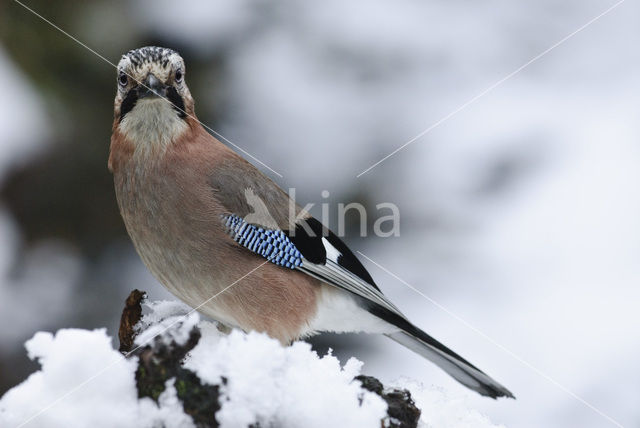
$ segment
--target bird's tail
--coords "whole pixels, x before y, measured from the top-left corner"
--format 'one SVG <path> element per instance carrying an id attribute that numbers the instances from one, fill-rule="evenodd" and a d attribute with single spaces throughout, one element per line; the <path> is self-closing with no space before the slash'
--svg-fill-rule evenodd
<path id="1" fill-rule="evenodd" d="M 386 335 L 390 338 L 433 362 L 441 368 L 460 383 L 482 395 L 494 398 L 505 396 L 511 398 L 515 398 L 513 394 L 503 386 L 454 352 L 430 336 L 420 329 L 407 322 L 406 325 L 400 326 L 402 330 L 392 333 Z"/>

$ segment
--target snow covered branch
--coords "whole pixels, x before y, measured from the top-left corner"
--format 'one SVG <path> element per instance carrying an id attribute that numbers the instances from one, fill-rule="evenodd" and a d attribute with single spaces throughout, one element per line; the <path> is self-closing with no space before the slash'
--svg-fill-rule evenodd
<path id="1" fill-rule="evenodd" d="M 25 344 L 29 357 L 37 360 L 43 368 L 0 398 L 0 426 L 15 426 L 29 420 L 36 426 L 188 427 L 386 427 L 409 428 L 437 422 L 440 427 L 494 427 L 484 416 L 460 406 L 445 405 L 449 416 L 438 410 L 443 398 L 442 391 L 426 391 L 414 385 L 423 402 L 431 406 L 428 414 L 421 414 L 409 391 L 403 388 L 385 388 L 378 379 L 361 374 L 362 363 L 353 357 L 342 366 L 333 355 L 318 356 L 307 343 L 297 342 L 287 347 L 261 333 L 221 332 L 215 323 L 200 320 L 199 315 L 181 303 L 169 301 L 146 303 L 150 311 L 142 316 L 143 293 L 135 290 L 128 298 L 122 317 L 119 335 L 120 351 L 114 350 L 104 329 L 95 330 L 63 329 L 55 334 L 40 332 Z"/>

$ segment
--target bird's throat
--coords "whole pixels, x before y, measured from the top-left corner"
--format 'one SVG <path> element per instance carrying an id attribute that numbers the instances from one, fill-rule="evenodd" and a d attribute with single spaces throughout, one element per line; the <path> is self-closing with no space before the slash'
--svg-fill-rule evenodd
<path id="1" fill-rule="evenodd" d="M 170 102 L 161 98 L 146 98 L 138 100 L 133 107 L 118 124 L 118 129 L 123 136 L 133 143 L 136 154 L 143 155 L 157 153 L 165 150 L 173 142 L 178 140 L 189 128 L 188 124 Z"/>

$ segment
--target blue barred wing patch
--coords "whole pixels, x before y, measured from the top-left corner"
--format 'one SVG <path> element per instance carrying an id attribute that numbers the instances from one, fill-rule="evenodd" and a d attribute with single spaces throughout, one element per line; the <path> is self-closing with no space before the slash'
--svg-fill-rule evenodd
<path id="1" fill-rule="evenodd" d="M 266 229 L 256 225 L 248 223 L 243 219 L 235 215 L 224 215 L 223 222 L 230 236 L 239 244 L 253 252 L 258 254 L 275 264 L 292 269 L 296 268 L 302 264 L 303 258 L 302 254 L 294 245 L 290 239 L 283 231 L 279 230 Z"/>

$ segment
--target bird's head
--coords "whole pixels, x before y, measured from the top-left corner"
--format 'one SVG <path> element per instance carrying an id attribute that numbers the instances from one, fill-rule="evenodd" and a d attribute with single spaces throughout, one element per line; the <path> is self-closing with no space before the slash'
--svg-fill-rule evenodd
<path id="1" fill-rule="evenodd" d="M 171 139 L 187 127 L 186 120 L 194 115 L 194 103 L 185 81 L 185 62 L 176 51 L 166 48 L 149 46 L 132 50 L 123 55 L 117 67 L 117 89 L 114 110 L 114 128 L 133 140 L 141 138 Z"/>

